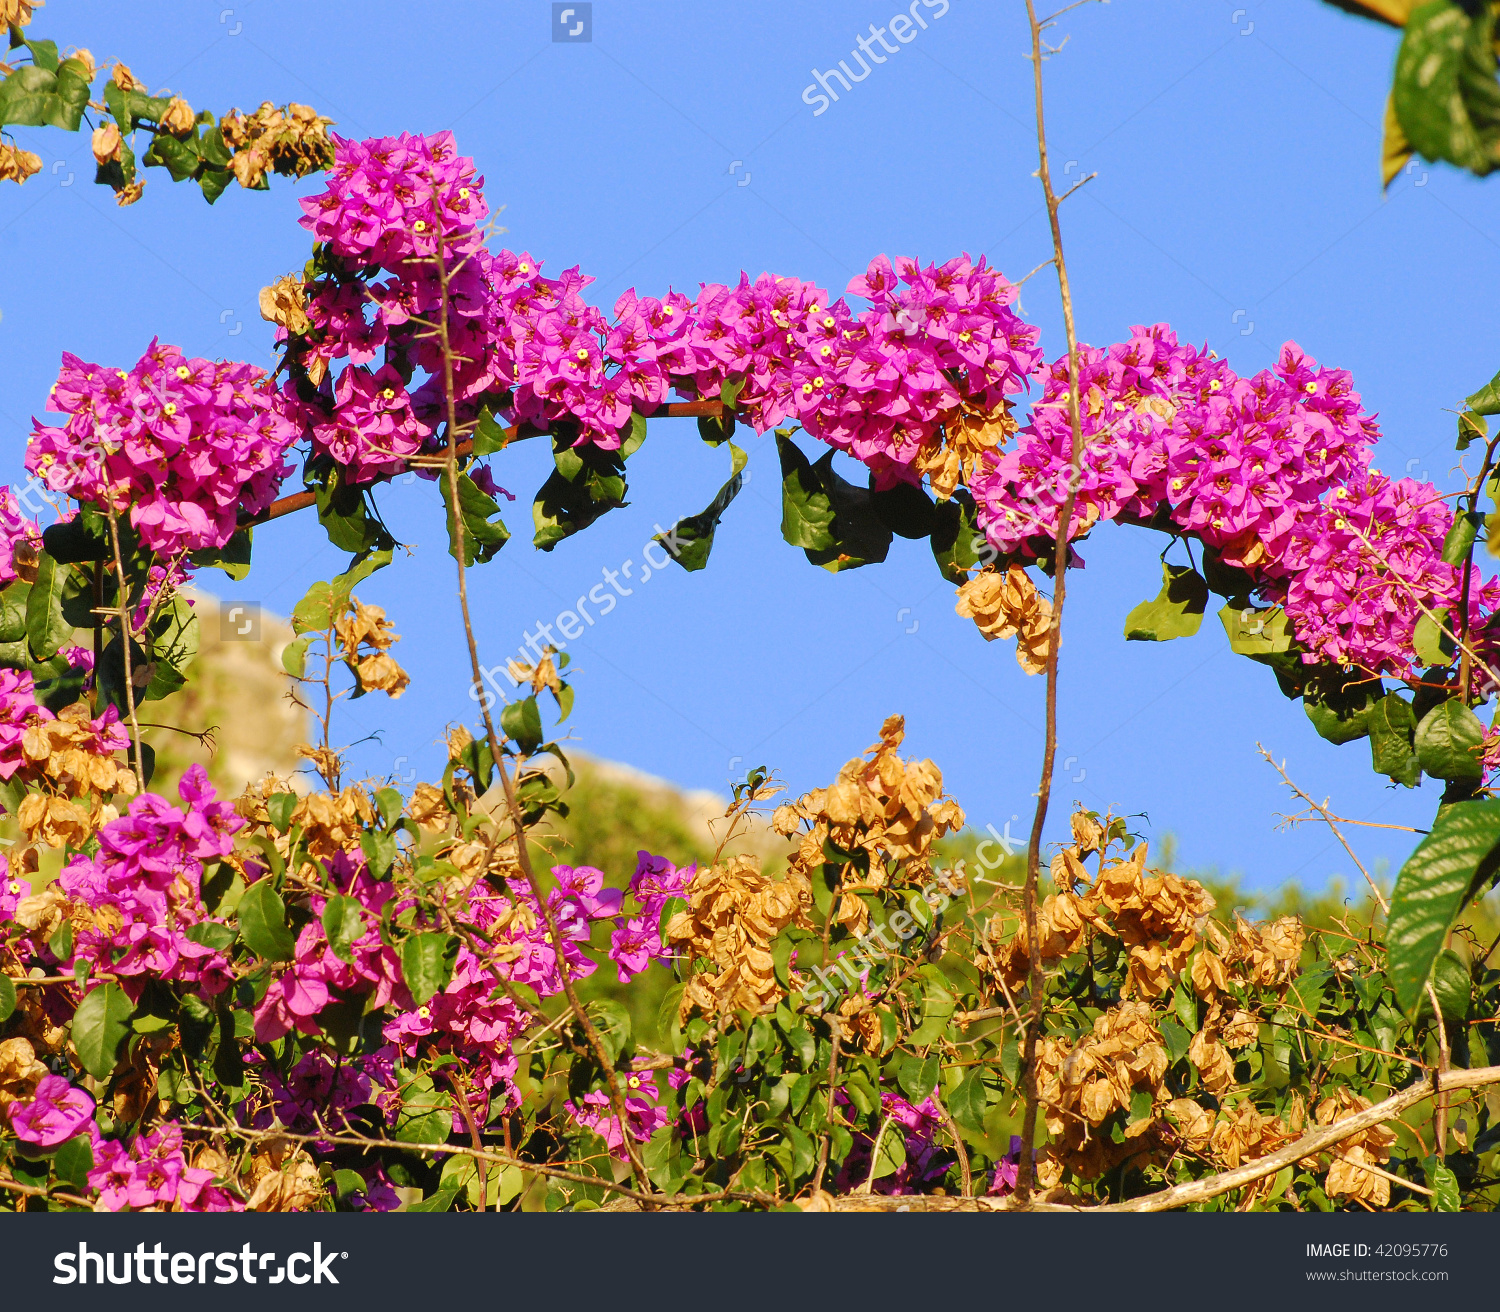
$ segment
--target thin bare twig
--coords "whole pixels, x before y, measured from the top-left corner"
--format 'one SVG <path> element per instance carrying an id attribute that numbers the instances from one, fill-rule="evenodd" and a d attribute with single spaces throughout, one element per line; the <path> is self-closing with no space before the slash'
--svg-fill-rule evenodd
<path id="1" fill-rule="evenodd" d="M 1389 918 L 1390 907 L 1382 892 L 1344 837 L 1336 822 L 1338 818 L 1332 815 L 1326 805 L 1317 802 L 1294 783 L 1285 770 L 1284 763 L 1278 764 L 1261 743 L 1257 742 L 1257 747 L 1264 759 L 1275 768 L 1291 791 L 1301 799 L 1325 821 L 1363 876 L 1383 914 Z"/>
<path id="2" fill-rule="evenodd" d="M 564 941 L 528 855 L 524 821 L 487 698 L 479 699 L 491 757 L 499 776 L 515 836 L 518 862 L 530 888 L 553 945 L 560 983 L 569 1005 L 584 1032 L 604 1076 L 614 1111 L 619 1120 L 622 1139 L 637 1187 L 645 1195 L 652 1189 L 631 1130 L 629 1115 L 613 1063 L 597 1031 L 577 995 L 564 950 Z M 468 598 L 465 561 L 465 530 L 461 512 L 458 477 L 458 427 L 453 381 L 453 359 L 448 320 L 450 280 L 442 233 L 442 215 L 434 210 L 439 236 L 434 260 L 440 289 L 438 334 L 443 364 L 447 424 L 445 460 L 446 489 L 457 568 L 458 595 L 475 688 L 484 686 Z"/>
<path id="3" fill-rule="evenodd" d="M 1078 349 L 1071 293 L 1059 220 L 1059 202 L 1052 185 L 1044 120 L 1042 24 L 1037 20 L 1033 0 L 1025 0 L 1031 35 L 1039 170 L 1050 224 L 1067 343 L 1069 388 L 1067 398 L 1072 440 L 1066 491 L 1058 518 L 1053 562 L 1054 594 L 1048 637 L 1046 672 L 1046 719 L 1044 756 L 1034 818 L 1029 840 L 1023 904 L 1029 952 L 1030 1023 L 1025 1027 L 1023 1082 L 1025 1106 L 1016 1196 L 1021 1207 L 1030 1201 L 1033 1182 L 1031 1150 L 1035 1137 L 1039 1098 L 1036 1068 L 1036 1051 L 1044 1003 L 1039 955 L 1034 948 L 1038 941 L 1037 907 L 1041 838 L 1049 804 L 1056 748 L 1057 721 L 1058 653 L 1065 592 L 1069 535 L 1083 447 L 1079 403 Z"/>

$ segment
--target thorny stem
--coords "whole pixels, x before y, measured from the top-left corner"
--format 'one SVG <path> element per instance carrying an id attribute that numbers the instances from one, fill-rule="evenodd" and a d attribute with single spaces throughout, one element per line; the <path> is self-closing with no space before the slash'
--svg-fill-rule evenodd
<path id="1" fill-rule="evenodd" d="M 833 1118 L 835 1111 L 835 1095 L 837 1087 L 837 1074 L 841 1040 L 841 1031 L 836 1017 L 832 1021 L 833 1034 L 829 1070 L 829 1087 L 825 1129 L 821 1141 L 817 1166 L 810 1192 L 815 1195 L 821 1190 L 829 1156 Z"/>
<path id="2" fill-rule="evenodd" d="M 1442 1077 L 1448 1073 L 1450 1064 L 1450 1049 L 1440 1004 L 1434 985 L 1429 981 L 1425 986 L 1428 999 L 1432 1007 L 1439 1043 L 1439 1063 L 1435 1086 L 1435 1153 L 1440 1163 L 1446 1158 L 1448 1095 L 1441 1087 Z"/>
<path id="3" fill-rule="evenodd" d="M 605 1078 L 635 1182 L 642 1194 L 650 1194 L 651 1185 L 631 1131 L 629 1115 L 613 1063 L 577 994 L 565 956 L 563 936 L 533 869 L 527 849 L 524 822 L 487 699 L 479 699 L 490 754 L 499 776 L 515 835 L 517 858 L 547 929 L 564 995 L 586 1036 Z M 457 438 L 458 431 L 448 317 L 450 279 L 442 233 L 442 216 L 434 210 L 439 236 L 434 262 L 440 289 L 438 332 L 443 363 L 446 418 L 445 469 L 448 505 L 457 567 L 458 594 L 475 688 L 484 686 L 467 593 L 464 526 L 460 507 Z"/>
<path id="4" fill-rule="evenodd" d="M 1464 697 L 1466 705 L 1469 694 L 1469 676 L 1471 655 L 1467 643 L 1469 623 L 1469 604 L 1472 568 L 1473 544 L 1471 540 L 1463 565 L 1458 638 L 1461 653 L 1460 666 L 1460 695 Z M 1469 496 L 1469 514 L 1477 514 L 1479 500 L 1498 445 L 1500 445 L 1500 434 L 1487 444 L 1481 468 Z"/>
<path id="5" fill-rule="evenodd" d="M 118 591 L 116 600 L 122 646 L 123 672 L 128 712 L 133 738 L 132 746 L 135 763 L 138 788 L 144 789 L 146 785 L 139 724 L 137 717 L 130 649 L 133 636 L 129 615 L 129 598 L 120 545 L 117 515 L 111 504 L 107 509 Z"/>
<path id="6" fill-rule="evenodd" d="M 1015 1193 L 1018 1206 L 1029 1205 L 1033 1186 L 1032 1151 L 1035 1139 L 1039 1094 L 1036 1067 L 1036 1051 L 1041 1028 L 1044 1002 L 1038 944 L 1037 900 L 1042 832 L 1048 810 L 1056 749 L 1057 723 L 1058 651 L 1065 594 L 1068 540 L 1083 445 L 1079 406 L 1078 350 L 1069 278 L 1064 255 L 1059 218 L 1059 200 L 1052 187 L 1044 121 L 1042 24 L 1036 17 L 1033 0 L 1025 0 L 1031 39 L 1039 170 L 1051 231 L 1068 351 L 1068 407 L 1072 438 L 1066 493 L 1059 514 L 1053 562 L 1054 594 L 1048 637 L 1046 669 L 1046 714 L 1044 756 L 1035 814 L 1029 839 L 1023 901 L 1028 946 L 1030 1014 L 1024 1038 L 1022 1147 Z"/>

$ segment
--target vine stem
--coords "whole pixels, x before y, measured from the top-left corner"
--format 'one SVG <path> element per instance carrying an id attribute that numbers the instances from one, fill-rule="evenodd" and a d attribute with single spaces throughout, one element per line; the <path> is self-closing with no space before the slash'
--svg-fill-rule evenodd
<path id="1" fill-rule="evenodd" d="M 1440 1003 L 1434 986 L 1429 979 L 1425 987 L 1427 996 L 1432 1008 L 1439 1041 L 1439 1057 L 1438 1080 L 1448 1073 L 1450 1065 L 1450 1048 Z M 1435 1099 L 1435 1153 L 1440 1163 L 1446 1158 L 1448 1099 L 1440 1084 Z"/>
<path id="2" fill-rule="evenodd" d="M 122 647 L 123 672 L 129 720 L 133 738 L 132 746 L 135 763 L 138 789 L 144 790 L 146 786 L 140 731 L 137 715 L 130 648 L 133 637 L 132 627 L 129 617 L 129 597 L 121 553 L 117 514 L 112 504 L 107 509 L 117 586 L 116 612 L 119 618 Z"/>
<path id="3" fill-rule="evenodd" d="M 1255 1183 L 1311 1155 L 1336 1147 L 1339 1143 L 1389 1120 L 1434 1095 L 1500 1084 L 1500 1065 L 1469 1069 L 1457 1069 L 1422 1080 L 1379 1103 L 1326 1126 L 1320 1126 L 1277 1151 L 1224 1172 L 1122 1202 L 1092 1207 L 1045 1203 L 1030 1203 L 1031 1208 L 1053 1212 L 1160 1212 L 1190 1206 Z M 964 1199 L 948 1196 L 874 1196 L 845 1196 L 833 1200 L 833 1211 L 905 1210 L 916 1211 L 1012 1211 L 1022 1207 L 1013 1197 Z"/>
<path id="4" fill-rule="evenodd" d="M 489 751 L 499 776 L 515 836 L 518 863 L 537 904 L 551 943 L 563 992 L 603 1072 L 635 1183 L 641 1194 L 649 1194 L 652 1187 L 631 1132 L 629 1114 L 612 1061 L 594 1025 L 580 1001 L 567 963 L 562 935 L 530 861 L 523 818 L 490 709 L 489 698 L 479 698 Z M 445 254 L 442 217 L 435 202 L 434 215 L 438 237 L 434 261 L 439 281 L 440 309 L 437 329 L 443 365 L 446 412 L 445 480 L 457 572 L 458 595 L 474 686 L 483 689 L 483 679 L 468 597 L 465 561 L 465 533 L 459 497 L 458 426 L 454 395 L 453 360 L 448 321 L 450 275 Z"/>
<path id="5" fill-rule="evenodd" d="M 1068 352 L 1068 408 L 1072 439 L 1065 494 L 1059 513 L 1053 562 L 1055 586 L 1047 649 L 1044 755 L 1034 818 L 1029 838 L 1023 904 L 1028 946 L 1030 1013 L 1024 1037 L 1022 1150 L 1015 1193 L 1018 1207 L 1029 1205 L 1035 1177 L 1032 1158 L 1039 1102 L 1036 1056 L 1044 1005 L 1040 960 L 1038 952 L 1037 891 L 1039 879 L 1041 839 L 1049 805 L 1056 750 L 1057 723 L 1058 655 L 1065 594 L 1069 531 L 1076 495 L 1083 443 L 1079 405 L 1078 351 L 1070 283 L 1064 254 L 1059 216 L 1060 201 L 1052 186 L 1044 117 L 1042 23 L 1037 19 L 1033 0 L 1024 0 L 1030 29 L 1040 181 L 1044 192 L 1052 239 Z"/>

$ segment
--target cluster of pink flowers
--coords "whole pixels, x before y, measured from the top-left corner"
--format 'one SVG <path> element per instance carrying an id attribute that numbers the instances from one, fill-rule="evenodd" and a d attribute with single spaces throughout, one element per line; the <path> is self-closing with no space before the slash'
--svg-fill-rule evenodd
<path id="1" fill-rule="evenodd" d="M 46 408 L 70 416 L 61 428 L 33 422 L 25 466 L 51 488 L 84 502 L 125 512 L 146 546 L 166 556 L 224 545 L 235 531 L 239 515 L 266 509 L 291 468 L 284 456 L 299 434 L 266 373 L 252 365 L 185 357 L 176 347 L 153 343 L 130 372 L 91 364 L 67 353 Z"/>
<path id="2" fill-rule="evenodd" d="M 1156 324 L 1105 350 L 1080 347 L 1078 400 L 1084 448 L 1069 535 L 1080 536 L 1100 521 L 1149 522 L 1194 534 L 1229 564 L 1243 568 L 1263 597 L 1283 604 L 1309 660 L 1326 660 L 1382 674 L 1408 675 L 1416 665 L 1411 636 L 1424 607 L 1457 606 L 1462 574 L 1440 559 L 1453 511 L 1434 487 L 1408 479 L 1395 484 L 1368 467 L 1378 429 L 1343 370 L 1321 368 L 1289 342 L 1274 368 L 1245 380 L 1209 353 L 1179 343 L 1169 328 Z M 999 549 L 1024 556 L 1055 536 L 1067 485 L 1071 443 L 1067 358 L 1052 364 L 1030 420 L 1011 449 L 986 456 L 971 482 L 982 530 Z M 1480 584 L 1476 570 L 1471 589 L 1471 623 L 1477 625 L 1500 604 L 1500 587 Z"/>
<path id="3" fill-rule="evenodd" d="M 955 1161 L 940 1109 L 930 1095 L 916 1106 L 891 1089 L 881 1092 L 882 1125 L 889 1118 L 886 1135 L 902 1134 L 904 1142 L 904 1159 L 895 1171 L 877 1178 L 872 1185 L 874 1193 L 904 1195 L 925 1192 L 943 1180 Z M 870 1136 L 862 1133 L 855 1136 L 854 1146 L 842 1164 L 836 1180 L 837 1191 L 846 1192 L 863 1185 L 870 1174 L 874 1144 Z M 836 1099 L 848 1106 L 847 1096 L 840 1091 Z"/>
<path id="4" fill-rule="evenodd" d="M 685 897 L 688 885 L 696 871 L 696 866 L 678 868 L 666 858 L 655 856 L 643 850 L 638 853 L 638 865 L 630 881 L 628 892 L 638 905 L 638 911 L 632 914 L 622 914 L 616 919 L 608 955 L 617 966 L 619 981 L 625 983 L 655 962 L 669 962 L 673 955 L 660 938 L 660 919 L 667 900 Z"/>
<path id="5" fill-rule="evenodd" d="M 580 441 L 615 450 L 632 412 L 651 413 L 673 389 L 710 399 L 737 383 L 737 406 L 760 433 L 789 418 L 870 463 L 883 483 L 920 480 L 910 466 L 917 450 L 960 399 L 986 410 L 1020 390 L 1041 365 L 1037 331 L 1009 309 L 1016 290 L 997 272 L 964 256 L 923 269 L 914 259 L 878 259 L 848 289 L 871 303 L 861 314 L 809 282 L 767 274 L 735 285 L 703 284 L 695 301 L 675 291 L 660 299 L 628 291 L 614 304 L 613 322 L 581 296 L 592 281 L 575 267 L 550 280 L 530 253 L 485 250 L 480 225 L 487 214 L 472 161 L 457 154 L 450 134 L 336 142 L 337 157 L 328 191 L 303 201 L 305 225 L 344 266 L 320 283 L 306 305 L 319 394 L 303 410 L 315 452 L 329 452 L 358 482 L 392 471 L 427 440 L 445 414 L 444 371 L 436 325 L 443 304 L 435 256 L 441 237 L 449 279 L 447 329 L 453 352 L 453 397 L 461 419 L 472 419 L 484 404 L 511 421 L 545 429 L 563 419 L 577 423 Z M 425 369 L 429 378 L 409 396 L 394 365 Z M 348 357 L 336 380 L 328 366 Z M 369 372 L 381 349 L 387 364 Z"/>
<path id="6" fill-rule="evenodd" d="M 136 1136 L 128 1148 L 120 1141 L 103 1137 L 92 1121 L 88 1121 L 96 1167 L 88 1173 L 89 1184 L 100 1192 L 95 1209 L 105 1211 L 164 1211 L 219 1212 L 244 1210 L 244 1203 L 216 1183 L 213 1170 L 188 1165 L 184 1154 L 181 1128 L 175 1124 L 164 1124 L 150 1134 Z"/>
<path id="7" fill-rule="evenodd" d="M 11 779 L 27 762 L 23 749 L 23 742 L 27 728 L 37 723 L 54 720 L 56 716 L 50 709 L 36 701 L 34 676 L 30 671 L 0 668 L 0 779 Z M 130 741 L 119 721 L 117 709 L 112 704 L 106 706 L 102 714 L 89 720 L 89 734 L 75 739 L 74 746 L 90 754 L 102 755 L 127 749 Z M 76 668 L 92 667 L 92 653 L 82 653 L 80 649 L 70 649 L 78 654 L 69 658 Z"/>
<path id="8" fill-rule="evenodd" d="M 34 521 L 24 516 L 12 490 L 8 485 L 0 485 L 0 585 L 7 584 L 18 577 L 14 562 L 15 547 L 23 541 L 38 550 L 42 544 L 40 529 Z"/>
<path id="9" fill-rule="evenodd" d="M 178 784 L 183 810 L 154 793 L 143 793 L 132 800 L 128 812 L 100 829 L 96 856 L 75 856 L 59 877 L 58 886 L 69 898 L 90 908 L 91 916 L 75 925 L 74 954 L 99 970 L 120 977 L 128 991 L 138 992 L 148 978 L 193 982 L 208 996 L 221 992 L 233 980 L 230 965 L 223 953 L 191 939 L 186 931 L 208 918 L 200 895 L 204 866 L 231 853 L 234 833 L 245 824 L 229 803 L 219 802 L 202 766 L 192 765 Z"/>
<path id="10" fill-rule="evenodd" d="M 647 1142 L 657 1130 L 668 1124 L 670 1117 L 668 1110 L 658 1104 L 660 1093 L 650 1072 L 621 1072 L 619 1078 L 631 1137 L 639 1142 Z M 599 1135 L 604 1141 L 611 1155 L 621 1160 L 629 1158 L 619 1116 L 614 1112 L 609 1093 L 601 1088 L 582 1094 L 577 1104 L 570 1099 L 562 1104 L 578 1125 Z"/>
<path id="11" fill-rule="evenodd" d="M 71 1085 L 61 1076 L 49 1074 L 42 1077 L 30 1099 L 13 1102 L 8 1109 L 12 1128 L 19 1139 L 43 1149 L 53 1148 L 73 1137 L 86 1125 L 91 1125 L 95 1102 L 88 1093 Z"/>

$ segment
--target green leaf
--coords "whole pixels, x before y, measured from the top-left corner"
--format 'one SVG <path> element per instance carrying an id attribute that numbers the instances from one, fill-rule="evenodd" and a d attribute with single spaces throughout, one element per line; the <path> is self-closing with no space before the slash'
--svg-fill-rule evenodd
<path id="1" fill-rule="evenodd" d="M 72 1023 L 72 1040 L 84 1069 L 97 1080 L 107 1079 L 114 1069 L 120 1047 L 130 1030 L 130 1019 L 134 1006 L 119 984 L 112 981 L 102 984 L 90 991 L 79 1004 Z"/>
<path id="2" fill-rule="evenodd" d="M 1383 684 L 1378 680 L 1358 680 L 1355 674 L 1347 674 L 1334 667 L 1321 667 L 1303 679 L 1304 710 L 1319 735 L 1337 746 L 1361 738 L 1368 732 L 1367 719 L 1369 712 L 1385 696 Z"/>
<path id="3" fill-rule="evenodd" d="M 619 1002 L 609 999 L 597 999 L 589 1004 L 589 1014 L 603 1046 L 611 1062 L 615 1062 L 630 1043 L 632 1035 L 632 1023 L 629 1010 Z"/>
<path id="4" fill-rule="evenodd" d="M 1258 655 L 1287 652 L 1293 637 L 1287 616 L 1282 608 L 1255 609 L 1247 605 L 1237 605 L 1233 601 L 1218 612 L 1232 650 L 1242 655 Z"/>
<path id="5" fill-rule="evenodd" d="M 270 822 L 280 833 L 286 833 L 291 825 L 292 816 L 300 800 L 296 794 L 291 792 L 274 793 L 267 801 L 267 811 Z"/>
<path id="6" fill-rule="evenodd" d="M 1463 958 L 1451 949 L 1444 948 L 1435 959 L 1432 975 L 1433 988 L 1445 1020 L 1461 1024 L 1467 1020 L 1470 1011 L 1472 990 L 1469 967 Z"/>
<path id="7" fill-rule="evenodd" d="M 1417 726 L 1414 739 L 1416 755 L 1422 769 L 1431 776 L 1448 780 L 1477 782 L 1482 778 L 1483 770 L 1480 758 L 1484 729 L 1476 715 L 1458 698 L 1452 698 L 1429 712 Z"/>
<path id="8" fill-rule="evenodd" d="M 190 553 L 189 559 L 198 567 L 222 569 L 232 580 L 241 581 L 249 574 L 253 541 L 253 527 L 239 528 L 224 546 Z"/>
<path id="9" fill-rule="evenodd" d="M 836 451 L 830 450 L 813 466 L 834 512 L 834 519 L 830 528 L 832 545 L 823 551 L 809 550 L 807 555 L 810 562 L 834 573 L 885 561 L 894 534 L 876 512 L 871 492 L 844 479 L 832 468 Z"/>
<path id="10" fill-rule="evenodd" d="M 234 176 L 228 169 L 205 167 L 198 179 L 201 190 L 206 202 L 212 205 L 228 187 Z"/>
<path id="11" fill-rule="evenodd" d="M 817 472 L 801 450 L 790 439 L 790 430 L 777 430 L 776 437 L 782 475 L 782 536 L 788 544 L 812 551 L 825 551 L 832 548 L 834 541 L 832 530 L 834 510 Z"/>
<path id="12" fill-rule="evenodd" d="M 1478 416 L 1487 416 L 1500 414 L 1500 373 L 1497 373 L 1483 388 L 1467 398 L 1467 405 Z M 1487 430 L 1487 426 L 1481 418 L 1478 422 Z"/>
<path id="13" fill-rule="evenodd" d="M 61 1144 L 53 1156 L 53 1168 L 59 1180 L 79 1190 L 85 1190 L 89 1187 L 88 1174 L 95 1166 L 91 1143 L 87 1134 L 79 1134 Z"/>
<path id="14" fill-rule="evenodd" d="M 959 585 L 966 582 L 973 567 L 979 564 L 989 545 L 977 526 L 974 502 L 968 490 L 959 488 L 951 498 L 938 504 L 934 512 L 934 524 L 930 538 L 931 548 L 940 572 L 948 581 Z"/>
<path id="15" fill-rule="evenodd" d="M 448 1212 L 459 1195 L 460 1189 L 453 1187 L 449 1187 L 440 1190 L 429 1197 L 419 1202 L 408 1204 L 405 1210 L 409 1212 Z"/>
<path id="16" fill-rule="evenodd" d="M 223 953 L 231 948 L 237 937 L 236 931 L 228 925 L 214 921 L 203 921 L 189 927 L 183 932 L 190 941 Z"/>
<path id="17" fill-rule="evenodd" d="M 8 1019 L 15 1011 L 17 1004 L 17 991 L 14 982 L 9 975 L 0 973 L 0 1024 Z"/>
<path id="18" fill-rule="evenodd" d="M 526 698 L 506 704 L 501 711 L 501 730 L 525 752 L 534 752 L 541 744 L 543 736 L 540 714 L 535 694 Z"/>
<path id="19" fill-rule="evenodd" d="M 1466 411 L 1460 413 L 1457 420 L 1458 434 L 1456 449 L 1463 452 L 1474 440 L 1487 441 L 1487 421 L 1484 415 Z M 1493 382 L 1484 391 L 1490 391 L 1494 386 Z M 1497 398 L 1495 404 L 1500 405 L 1500 398 Z M 1491 413 L 1500 413 L 1499 409 Z"/>
<path id="20" fill-rule="evenodd" d="M 319 581 L 313 584 L 293 608 L 292 627 L 299 634 L 327 629 L 347 609 L 355 587 L 376 571 L 392 562 L 393 553 L 388 548 L 360 554 L 348 570 L 329 581 Z"/>
<path id="21" fill-rule="evenodd" d="M 938 526 L 937 507 L 923 488 L 901 480 L 889 489 L 879 490 L 875 488 L 875 475 L 869 476 L 871 506 L 879 520 L 895 534 L 911 540 L 928 539 Z"/>
<path id="22" fill-rule="evenodd" d="M 951 991 L 951 985 L 938 967 L 930 965 L 922 968 L 921 974 L 927 981 L 924 991 L 924 1009 L 922 1022 L 908 1037 L 909 1046 L 919 1048 L 933 1042 L 943 1033 L 956 1007 L 956 999 Z"/>
<path id="23" fill-rule="evenodd" d="M 1477 511 L 1469 512 L 1457 513 L 1445 538 L 1442 549 L 1442 559 L 1450 565 L 1460 566 L 1468 559 L 1479 528 L 1485 517 Z"/>
<path id="24" fill-rule="evenodd" d="M 151 677 L 145 688 L 138 695 L 138 701 L 160 700 L 183 688 L 187 682 L 187 673 L 199 649 L 200 625 L 196 609 L 185 598 L 178 596 L 159 613 L 151 628 L 152 648 Z"/>
<path id="25" fill-rule="evenodd" d="M 474 431 L 472 451 L 474 458 L 479 459 L 493 454 L 503 449 L 509 441 L 507 433 L 487 407 L 481 412 Z"/>
<path id="26" fill-rule="evenodd" d="M 898 1080 L 912 1105 L 924 1102 L 936 1087 L 940 1073 L 939 1058 L 934 1054 L 924 1059 L 915 1056 L 904 1059 L 897 1070 Z"/>
<path id="27" fill-rule="evenodd" d="M 623 457 L 619 451 L 606 451 L 594 445 L 572 446 L 577 433 L 572 425 L 557 424 L 553 432 L 553 456 L 556 467 L 538 492 L 533 504 L 534 546 L 549 551 L 559 542 L 581 530 L 612 509 L 624 506 L 627 489 Z"/>
<path id="28" fill-rule="evenodd" d="M 679 520 L 668 532 L 656 534 L 653 539 L 664 547 L 669 556 L 689 572 L 700 570 L 706 566 L 712 547 L 715 533 L 724 512 L 743 488 L 742 470 L 746 462 L 746 454 L 731 441 L 732 475 L 722 486 L 703 512 Z"/>
<path id="29" fill-rule="evenodd" d="M 318 635 L 314 633 L 306 633 L 286 644 L 282 652 L 281 663 L 286 673 L 298 679 L 305 677 L 307 651 L 310 644 Z"/>
<path id="30" fill-rule="evenodd" d="M 1490 4 L 1475 5 L 1475 15 L 1451 0 L 1433 0 L 1414 9 L 1407 21 L 1397 58 L 1392 97 L 1395 114 L 1410 145 L 1430 161 L 1445 160 L 1484 177 L 1500 165 L 1500 85 L 1496 81 L 1496 58 L 1492 43 L 1494 16 Z"/>
<path id="31" fill-rule="evenodd" d="M 1164 641 L 1195 634 L 1200 628 L 1208 597 L 1208 584 L 1192 566 L 1176 566 L 1162 562 L 1164 585 L 1155 599 L 1139 603 L 1126 618 L 1124 633 L 1127 640 Z"/>
<path id="32" fill-rule="evenodd" d="M 1424 1159 L 1423 1165 L 1426 1182 L 1432 1193 L 1429 1205 L 1433 1212 L 1458 1212 L 1462 1210 L 1461 1196 L 1458 1181 L 1454 1171 L 1442 1162 L 1435 1154 Z"/>
<path id="33" fill-rule="evenodd" d="M 984 1118 L 987 1107 L 987 1093 L 981 1077 L 981 1069 L 977 1066 L 971 1068 L 956 1088 L 947 1097 L 947 1108 L 955 1123 L 962 1129 L 978 1135 L 984 1134 Z"/>
<path id="34" fill-rule="evenodd" d="M 1469 895 L 1500 869 L 1500 799 L 1456 802 L 1447 808 L 1402 867 L 1395 886 L 1386 937 L 1389 975 L 1400 1006 L 1409 1016 L 1416 1010 L 1447 932 L 1462 909 Z"/>
<path id="35" fill-rule="evenodd" d="M 404 1082 L 401 1089 L 402 1106 L 392 1133 L 395 1138 L 406 1143 L 443 1143 L 450 1137 L 452 1123 L 451 1100 L 448 1095 L 435 1089 L 430 1076 L 422 1075 Z"/>
<path id="36" fill-rule="evenodd" d="M 457 481 L 460 516 L 463 529 L 464 566 L 489 562 L 509 539 L 510 535 L 503 522 L 491 521 L 501 510 L 493 497 L 481 490 L 468 474 L 460 474 Z M 458 539 L 447 482 L 444 478 L 440 483 L 444 499 L 449 541 L 449 554 L 458 558 Z"/>
<path id="37" fill-rule="evenodd" d="M 240 899 L 236 913 L 241 938 L 252 951 L 265 960 L 290 960 L 295 952 L 295 937 L 287 926 L 285 906 L 270 877 L 263 877 L 248 887 Z"/>
<path id="38" fill-rule="evenodd" d="M 1446 666 L 1452 662 L 1457 648 L 1449 627 L 1450 607 L 1441 607 L 1428 614 L 1424 613 L 1417 621 L 1413 634 L 1413 648 L 1425 666 Z"/>
<path id="39" fill-rule="evenodd" d="M 165 166 L 175 182 L 179 182 L 191 178 L 203 163 L 196 134 L 180 139 L 164 131 L 158 131 L 141 160 L 142 166 Z"/>
<path id="40" fill-rule="evenodd" d="M 331 543 L 339 549 L 358 554 L 385 550 L 395 545 L 366 505 L 366 488 L 346 485 L 343 467 L 335 467 L 328 471 L 325 481 L 316 487 L 318 517 Z"/>
<path id="41" fill-rule="evenodd" d="M 395 835 L 373 831 L 366 831 L 361 835 L 360 846 L 365 855 L 371 875 L 377 879 L 385 879 L 388 875 L 398 852 Z"/>
<path id="42" fill-rule="evenodd" d="M 452 933 L 424 932 L 409 936 L 401 945 L 401 961 L 403 977 L 416 1003 L 420 1006 L 446 987 L 451 979 L 460 942 Z"/>
<path id="43" fill-rule="evenodd" d="M 1389 693 L 1368 712 L 1365 723 L 1369 733 L 1374 771 L 1408 787 L 1415 787 L 1421 779 L 1421 768 L 1415 752 L 1414 739 L 1416 723 L 1411 704 L 1395 693 Z"/>
<path id="44" fill-rule="evenodd" d="M 343 961 L 353 963 L 352 945 L 364 935 L 366 927 L 361 906 L 354 898 L 341 895 L 330 896 L 325 906 L 321 919 L 331 950 Z"/>
<path id="45" fill-rule="evenodd" d="M 26 616 L 26 634 L 32 654 L 37 661 L 46 661 L 55 656 L 60 647 L 71 639 L 73 630 L 62 615 L 62 594 L 69 570 L 67 566 L 59 566 L 46 552 L 39 554 L 36 578 L 28 594 Z"/>

